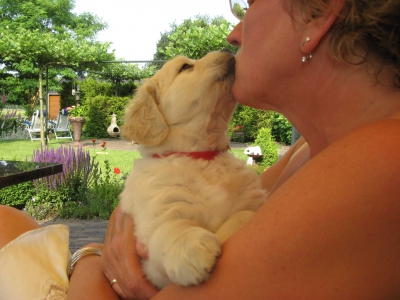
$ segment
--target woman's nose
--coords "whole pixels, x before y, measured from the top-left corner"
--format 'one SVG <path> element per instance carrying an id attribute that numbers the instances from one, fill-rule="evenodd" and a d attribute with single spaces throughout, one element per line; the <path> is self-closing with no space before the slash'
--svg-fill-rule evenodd
<path id="1" fill-rule="evenodd" d="M 226 39 L 229 44 L 240 47 L 241 43 L 242 29 L 242 22 L 239 22 L 235 27 L 229 34 Z"/>

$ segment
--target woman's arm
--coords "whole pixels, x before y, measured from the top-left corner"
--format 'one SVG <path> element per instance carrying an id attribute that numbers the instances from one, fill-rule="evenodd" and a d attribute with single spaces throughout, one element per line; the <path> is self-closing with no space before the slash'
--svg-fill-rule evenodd
<path id="1" fill-rule="evenodd" d="M 101 300 L 102 299 L 107 300 L 120 299 L 111 286 L 109 281 L 102 271 L 101 258 L 99 255 L 86 255 L 77 262 L 71 277 L 67 295 L 67 300 L 82 300 L 86 299 L 90 300 L 97 299 Z M 99 244 L 91 244 L 86 247 L 94 247 L 100 250 L 103 250 L 103 245 Z"/>

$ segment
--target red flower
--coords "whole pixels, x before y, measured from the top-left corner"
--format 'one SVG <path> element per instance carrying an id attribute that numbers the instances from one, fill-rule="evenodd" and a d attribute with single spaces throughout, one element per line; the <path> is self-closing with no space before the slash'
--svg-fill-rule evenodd
<path id="1" fill-rule="evenodd" d="M 102 146 L 104 148 L 106 144 L 106 141 L 102 141 L 104 142 L 101 144 L 101 148 Z"/>
<path id="2" fill-rule="evenodd" d="M 120 174 L 121 172 L 121 170 L 117 167 L 114 168 L 114 173 L 116 174 Z"/>
<path id="3" fill-rule="evenodd" d="M 93 144 L 94 143 L 96 142 L 96 139 L 93 139 L 91 140 Z"/>
<path id="4" fill-rule="evenodd" d="M 239 132 L 243 130 L 243 126 L 236 126 L 232 128 L 232 131 L 235 132 Z"/>

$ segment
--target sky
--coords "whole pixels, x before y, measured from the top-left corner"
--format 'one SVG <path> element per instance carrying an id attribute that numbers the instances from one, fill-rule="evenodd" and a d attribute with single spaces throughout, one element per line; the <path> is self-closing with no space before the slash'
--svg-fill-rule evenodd
<path id="1" fill-rule="evenodd" d="M 231 13 L 228 0 L 121 0 L 75 0 L 75 6 L 74 13 L 78 13 L 89 12 L 97 16 L 108 24 L 108 28 L 100 32 L 97 36 L 97 40 L 104 42 L 113 42 L 109 49 L 115 50 L 115 54 L 118 59 L 131 60 L 153 60 L 153 55 L 156 51 L 156 45 L 163 32 L 171 30 L 170 24 L 174 23 L 181 24 L 184 19 L 194 18 L 197 14 L 204 15 L 208 15 L 211 17 L 222 16 L 232 24 L 236 24 L 238 21 Z"/>

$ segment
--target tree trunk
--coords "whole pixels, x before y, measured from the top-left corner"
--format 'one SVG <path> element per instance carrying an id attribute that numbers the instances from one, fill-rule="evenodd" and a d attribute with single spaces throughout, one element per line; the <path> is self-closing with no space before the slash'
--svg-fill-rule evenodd
<path id="1" fill-rule="evenodd" d="M 41 123 L 40 128 L 41 132 L 40 133 L 41 143 L 44 147 L 45 145 L 45 137 L 44 118 L 43 99 L 43 73 L 44 71 L 42 67 L 40 68 L 39 69 L 39 94 L 40 112 L 40 121 Z"/>

